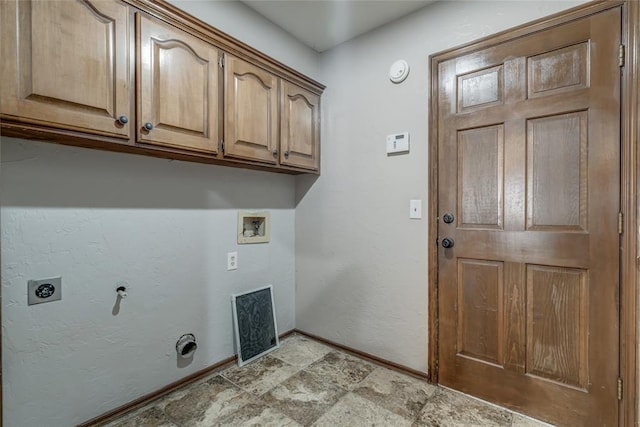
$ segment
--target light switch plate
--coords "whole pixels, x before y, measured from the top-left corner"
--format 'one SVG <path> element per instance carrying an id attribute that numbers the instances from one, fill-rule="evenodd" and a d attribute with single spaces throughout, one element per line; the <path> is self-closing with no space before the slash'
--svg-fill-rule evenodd
<path id="1" fill-rule="evenodd" d="M 410 219 L 421 219 L 422 217 L 422 200 L 418 199 L 419 200 L 410 200 Z"/>

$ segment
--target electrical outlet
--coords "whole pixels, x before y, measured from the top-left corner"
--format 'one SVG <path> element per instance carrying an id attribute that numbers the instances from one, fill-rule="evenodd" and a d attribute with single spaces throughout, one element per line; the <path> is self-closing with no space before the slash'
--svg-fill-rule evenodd
<path id="1" fill-rule="evenodd" d="M 227 255 L 227 270 L 235 270 L 237 269 L 238 257 L 238 253 L 236 252 L 229 252 Z"/>
<path id="2" fill-rule="evenodd" d="M 28 281 L 28 305 L 31 305 L 61 300 L 61 277 L 56 277 L 47 279 L 31 280 Z"/>

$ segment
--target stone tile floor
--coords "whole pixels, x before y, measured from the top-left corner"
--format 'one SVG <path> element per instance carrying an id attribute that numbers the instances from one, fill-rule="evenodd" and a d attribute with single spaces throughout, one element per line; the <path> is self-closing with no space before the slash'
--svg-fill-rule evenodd
<path id="1" fill-rule="evenodd" d="M 120 427 L 289 426 L 421 426 L 446 427 L 483 426 L 533 427 L 547 425 L 455 392 L 428 384 L 424 381 L 385 368 L 335 349 L 300 335 L 292 335 L 281 342 L 281 348 L 243 367 L 232 366 L 170 394 L 107 425 L 111 427 Z"/>

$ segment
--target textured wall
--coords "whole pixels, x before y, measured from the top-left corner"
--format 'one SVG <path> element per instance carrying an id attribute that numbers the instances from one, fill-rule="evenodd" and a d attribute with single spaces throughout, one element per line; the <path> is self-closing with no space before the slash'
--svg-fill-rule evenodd
<path id="1" fill-rule="evenodd" d="M 68 426 L 87 420 L 234 354 L 230 295 L 268 283 L 274 284 L 278 326 L 282 332 L 294 328 L 294 184 L 291 176 L 171 161 L 2 138 L 2 263 L 4 410 L 6 426 Z M 236 245 L 237 209 L 268 209 L 271 213 L 271 240 L 269 244 Z M 27 306 L 26 280 L 59 275 L 63 278 L 63 301 Z M 199 346 L 191 365 L 178 364 L 174 345 L 183 333 L 195 333 Z M 129 296 L 116 306 L 115 286 L 119 281 L 128 282 Z M 238 250 L 239 270 L 226 271 L 226 252 Z"/>
<path id="2" fill-rule="evenodd" d="M 234 354 L 230 294 L 273 283 L 279 331 L 294 328 L 294 178 L 285 175 L 174 161 L 2 138 L 1 151 L 2 314 L 4 426 L 11 427 L 71 426 L 101 414 Z M 182 2 L 185 9 L 295 68 L 316 76 L 318 55 L 239 2 Z M 236 245 L 237 210 L 270 210 L 272 225 L 270 244 Z M 57 276 L 63 276 L 63 301 L 27 307 L 27 279 Z M 191 364 L 178 363 L 174 346 L 182 333 L 195 333 L 199 346 Z M 129 297 L 116 307 L 115 283 L 126 280 L 130 287 Z M 239 270 L 226 271 L 226 252 L 234 250 L 239 252 Z"/>
<path id="3" fill-rule="evenodd" d="M 252 9 L 237 1 L 217 0 L 213 1 L 191 0 L 168 0 L 174 5 L 204 21 L 211 23 L 219 29 L 281 62 L 312 78 L 317 79 L 320 55 L 316 52 L 295 39 L 288 33 L 264 18 Z"/>
<path id="4" fill-rule="evenodd" d="M 580 2 L 519 1 L 475 2 L 443 1 L 429 6 L 407 17 L 330 50 L 322 55 L 320 78 L 328 87 L 323 98 L 322 175 L 319 179 L 303 177 L 297 179 L 296 234 L 296 324 L 298 328 L 421 371 L 427 371 L 427 218 L 412 221 L 408 217 L 409 199 L 423 199 L 423 213 L 427 210 L 427 152 L 429 85 L 428 55 L 573 6 Z M 411 154 L 388 157 L 385 153 L 385 135 L 404 131 L 411 132 Z M 408 60 L 412 71 L 404 83 L 396 86 L 389 81 L 388 70 L 393 61 L 401 58 Z"/>

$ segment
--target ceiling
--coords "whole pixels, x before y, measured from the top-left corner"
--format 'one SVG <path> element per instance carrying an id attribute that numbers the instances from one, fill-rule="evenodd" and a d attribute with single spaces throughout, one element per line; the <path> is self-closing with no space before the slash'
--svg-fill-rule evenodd
<path id="1" fill-rule="evenodd" d="M 337 45 L 417 10 L 437 0 L 388 0 L 384 1 L 360 0 L 240 0 L 252 9 L 289 33 L 306 45 L 319 52 L 327 50 Z"/>

